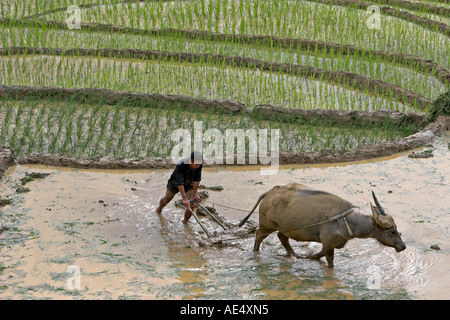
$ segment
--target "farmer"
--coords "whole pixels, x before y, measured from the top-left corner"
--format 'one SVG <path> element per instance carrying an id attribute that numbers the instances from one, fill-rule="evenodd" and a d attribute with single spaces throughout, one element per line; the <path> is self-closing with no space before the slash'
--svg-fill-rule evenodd
<path id="1" fill-rule="evenodd" d="M 194 208 L 194 203 L 188 201 L 192 199 L 201 200 L 197 195 L 197 191 L 201 178 L 201 174 L 203 163 L 203 155 L 198 150 L 191 153 L 190 159 L 185 157 L 179 161 L 170 177 L 166 186 L 167 190 L 165 196 L 160 201 L 159 206 L 156 210 L 156 213 L 161 214 L 162 210 L 173 198 L 179 191 L 181 195 L 183 203 L 186 207 L 183 223 L 187 223 L 191 216 L 191 212 L 189 211 L 188 206 L 193 210 Z"/>

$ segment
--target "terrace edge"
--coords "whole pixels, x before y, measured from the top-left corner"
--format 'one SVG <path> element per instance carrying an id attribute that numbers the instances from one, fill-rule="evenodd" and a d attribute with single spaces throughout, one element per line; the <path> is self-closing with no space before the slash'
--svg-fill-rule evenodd
<path id="1" fill-rule="evenodd" d="M 336 163 L 366 160 L 389 156 L 402 152 L 418 148 L 432 142 L 446 131 L 450 129 L 450 117 L 440 116 L 436 121 L 428 125 L 422 130 L 405 138 L 396 141 L 380 143 L 375 145 L 366 146 L 356 150 L 332 150 L 306 153 L 290 152 L 280 152 L 279 165 L 288 164 L 311 164 Z M 77 158 L 69 156 L 56 154 L 35 153 L 25 156 L 16 157 L 12 151 L 6 147 L 0 147 L 0 180 L 9 167 L 16 165 L 37 164 L 52 166 L 77 168 L 88 169 L 166 169 L 174 167 L 171 157 L 137 158 L 119 158 L 109 157 Z M 205 167 L 216 167 L 220 165 L 214 164 L 212 165 L 205 165 Z M 234 155 L 236 164 L 237 155 Z M 260 162 L 255 165 L 261 165 Z"/>
<path id="2" fill-rule="evenodd" d="M 423 146 L 433 141 L 450 128 L 450 116 L 439 116 L 434 122 L 426 124 L 426 115 L 422 113 L 405 113 L 390 110 L 368 111 L 319 110 L 314 109 L 308 110 L 290 110 L 284 107 L 269 105 L 259 105 L 252 110 L 250 115 L 262 117 L 268 119 L 281 116 L 298 117 L 309 119 L 315 119 L 319 118 L 330 123 L 356 121 L 364 123 L 377 123 L 387 120 L 398 124 L 405 123 L 411 123 L 423 128 L 419 132 L 398 140 L 365 146 L 356 150 L 331 150 L 303 153 L 288 151 L 282 151 L 279 155 L 279 164 L 301 164 L 334 163 L 364 160 L 388 156 Z M 146 94 L 130 92 L 118 92 L 101 89 L 69 89 L 44 87 L 0 86 L 0 97 L 13 93 L 17 99 L 32 96 L 43 99 L 60 95 L 66 97 L 76 95 L 80 97 L 98 99 L 106 103 L 105 96 L 110 98 L 109 103 L 117 103 L 125 100 L 130 101 L 154 99 L 168 103 L 184 103 L 186 109 L 224 111 L 228 113 L 241 114 L 250 112 L 244 105 L 236 101 L 199 99 L 176 95 Z M 76 158 L 71 156 L 56 154 L 36 153 L 16 157 L 8 147 L 0 147 L 0 179 L 9 167 L 14 165 L 37 164 L 66 167 L 101 169 L 165 169 L 174 166 L 170 157 L 134 158 L 97 157 L 89 158 Z M 236 154 L 234 163 L 238 163 Z M 206 165 L 212 167 L 217 165 Z M 258 161 L 257 165 L 262 165 Z"/>
<path id="3" fill-rule="evenodd" d="M 90 23 L 81 23 L 81 28 L 89 28 L 90 31 L 137 35 L 166 36 L 172 34 L 177 34 L 191 40 L 200 39 L 203 41 L 238 42 L 248 44 L 277 46 L 281 48 L 291 48 L 295 49 L 299 48 L 303 51 L 318 49 L 316 50 L 325 51 L 328 55 L 332 52 L 348 55 L 372 56 L 377 57 L 389 63 L 395 63 L 408 68 L 414 67 L 413 69 L 432 75 L 434 73 L 444 85 L 450 86 L 450 72 L 436 64 L 435 62 L 410 55 L 398 53 L 386 52 L 361 48 L 351 45 L 344 45 L 337 43 L 314 40 L 257 35 L 225 34 L 199 30 L 183 30 L 170 28 L 160 29 L 138 29 L 110 24 Z M 46 21 L 36 21 L 16 20 L 0 17 L 0 24 L 13 25 L 20 25 L 29 27 L 44 26 L 48 28 L 67 29 L 66 23 L 52 20 Z"/>
<path id="4" fill-rule="evenodd" d="M 423 111 L 432 106 L 432 101 L 425 97 L 403 88 L 399 86 L 357 74 L 343 71 L 333 71 L 306 66 L 272 62 L 268 62 L 250 58 L 245 58 L 237 56 L 229 56 L 218 54 L 205 54 L 173 52 L 143 50 L 131 49 L 73 49 L 22 47 L 10 47 L 0 49 L 0 56 L 25 55 L 34 55 L 75 56 L 86 56 L 108 58 L 115 58 L 160 60 L 169 59 L 172 61 L 193 63 L 212 62 L 216 65 L 223 65 L 274 72 L 280 72 L 287 75 L 297 76 L 316 81 L 323 81 L 343 87 L 352 89 L 367 94 L 366 90 L 370 88 L 369 92 L 377 92 L 379 97 L 390 99 L 419 108 Z"/>

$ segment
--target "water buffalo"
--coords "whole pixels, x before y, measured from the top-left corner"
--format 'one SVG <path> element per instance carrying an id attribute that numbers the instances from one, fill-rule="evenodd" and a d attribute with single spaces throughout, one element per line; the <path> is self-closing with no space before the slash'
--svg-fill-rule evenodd
<path id="1" fill-rule="evenodd" d="M 250 213 L 240 222 L 239 226 L 243 225 L 261 202 L 259 213 L 259 227 L 257 232 L 253 251 L 259 251 L 261 242 L 274 231 L 278 231 L 278 237 L 290 256 L 295 254 L 289 243 L 289 238 L 299 241 L 312 241 L 322 243 L 322 250 L 308 258 L 317 259 L 325 256 L 329 267 L 333 267 L 334 253 L 335 248 L 339 249 L 344 247 L 347 241 L 356 238 L 375 238 L 384 245 L 395 248 L 397 252 L 403 251 L 406 247 L 399 234 L 393 218 L 384 211 L 373 192 L 372 193 L 376 207 L 371 205 L 372 215 L 368 216 L 358 213 L 351 203 L 327 192 L 311 189 L 295 182 L 282 186 L 277 186 L 261 195 Z"/>

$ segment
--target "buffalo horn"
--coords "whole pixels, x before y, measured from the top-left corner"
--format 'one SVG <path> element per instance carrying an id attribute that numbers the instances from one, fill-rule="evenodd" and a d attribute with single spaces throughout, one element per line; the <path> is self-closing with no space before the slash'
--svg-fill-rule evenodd
<path id="1" fill-rule="evenodd" d="M 382 215 L 386 215 L 384 210 L 381 206 L 376 197 L 373 191 L 372 190 L 372 195 L 376 205 Z"/>

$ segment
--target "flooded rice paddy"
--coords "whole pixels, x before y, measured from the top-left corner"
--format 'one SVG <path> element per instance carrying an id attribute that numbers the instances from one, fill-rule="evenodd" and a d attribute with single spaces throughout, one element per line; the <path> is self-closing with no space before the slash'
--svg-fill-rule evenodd
<path id="1" fill-rule="evenodd" d="M 223 186 L 223 191 L 208 190 L 207 206 L 214 206 L 227 223 L 229 231 L 223 231 L 216 223 L 205 216 L 200 220 L 214 236 L 209 240 L 193 217 L 186 226 L 182 222 L 184 211 L 171 202 L 160 216 L 154 213 L 172 170 L 84 170 L 33 165 L 12 167 L 3 177 L 0 197 L 12 199 L 12 203 L 0 208 L 0 299 L 342 299 L 450 299 L 450 260 L 449 247 L 450 205 L 448 199 L 450 192 L 450 137 L 448 133 L 427 149 L 432 151 L 433 157 L 416 159 L 408 157 L 408 153 L 364 162 L 326 165 L 284 165 L 276 175 L 262 176 L 258 167 L 230 166 L 204 169 L 202 183 L 207 186 Z M 288 257 L 274 232 L 264 241 L 258 254 L 252 252 L 257 215 L 253 215 L 248 224 L 240 229 L 235 226 L 247 213 L 217 205 L 239 208 L 248 212 L 261 194 L 276 185 L 283 185 L 293 181 L 331 192 L 355 203 L 365 215 L 369 213 L 370 192 L 374 190 L 383 206 L 394 218 L 407 248 L 400 254 L 372 239 L 356 239 L 349 241 L 343 249 L 335 250 L 335 269 L 329 269 L 323 257 L 320 261 Z M 320 244 L 290 241 L 297 254 L 304 255 L 320 250 Z M 31 181 L 22 186 L 20 180 L 29 172 L 51 173 L 47 177 Z M 27 187 L 29 192 L 17 193 L 17 187 Z M 79 277 L 69 271 L 79 270 Z"/>

